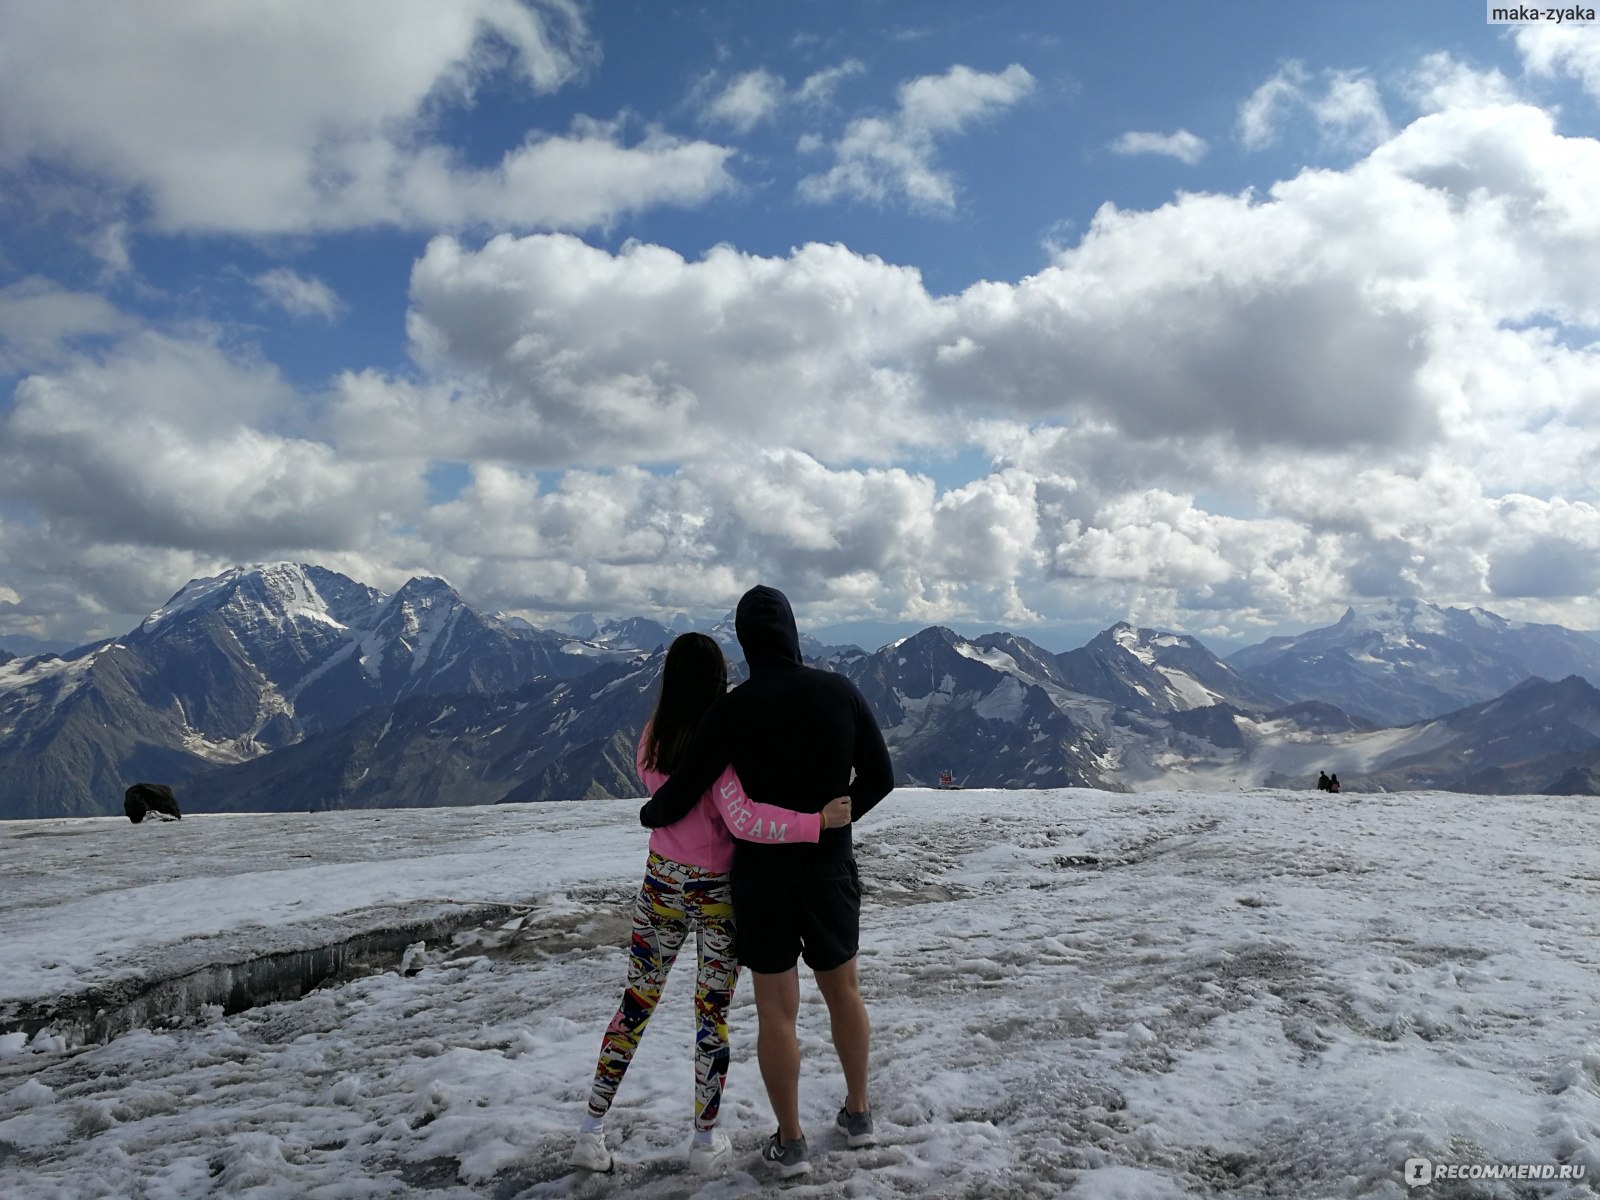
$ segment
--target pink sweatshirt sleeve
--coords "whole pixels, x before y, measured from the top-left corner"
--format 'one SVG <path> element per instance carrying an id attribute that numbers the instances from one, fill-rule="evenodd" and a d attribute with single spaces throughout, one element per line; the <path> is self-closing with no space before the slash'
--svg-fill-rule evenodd
<path id="1" fill-rule="evenodd" d="M 821 831 L 821 818 L 819 813 L 804 813 L 758 802 L 748 797 L 731 763 L 712 786 L 711 793 L 713 804 L 735 838 L 748 841 L 776 843 L 789 842 L 817 842 Z"/>

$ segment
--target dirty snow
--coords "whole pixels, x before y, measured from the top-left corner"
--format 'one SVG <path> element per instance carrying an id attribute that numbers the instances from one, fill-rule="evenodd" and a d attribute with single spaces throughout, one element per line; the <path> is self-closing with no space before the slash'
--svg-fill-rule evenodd
<path id="1" fill-rule="evenodd" d="M 895 793 L 856 830 L 865 893 L 861 974 L 874 1025 L 872 1084 L 882 1146 L 852 1153 L 827 1128 L 843 1091 L 819 998 L 808 980 L 801 991 L 802 1106 L 817 1164 L 810 1179 L 780 1188 L 762 1175 L 754 1151 L 773 1126 L 754 1060 L 755 1014 L 743 979 L 732 1014 L 734 1061 L 723 1119 L 738 1151 L 733 1174 L 707 1182 L 683 1171 L 691 1104 L 692 972 L 680 965 L 607 1124 L 618 1172 L 591 1180 L 565 1166 L 596 1049 L 622 981 L 627 908 L 646 850 L 633 802 L 191 818 L 163 824 L 102 820 L 9 822 L 0 827 L 0 976 L 8 999 L 57 995 L 138 972 L 156 978 L 197 957 L 307 947 L 456 902 L 499 900 L 526 906 L 528 916 L 411 951 L 385 971 L 227 1017 L 211 1008 L 176 1029 L 134 1031 L 102 1046 L 72 1046 L 48 1029 L 30 1040 L 0 1025 L 0 1197 L 534 1197 L 952 1196 L 1041 1198 L 1589 1196 L 1581 1183 L 1406 1189 L 1403 1164 L 1413 1156 L 1473 1164 L 1559 1164 L 1600 1175 L 1600 818 L 1585 798 L 1241 792 L 903 791 Z"/>

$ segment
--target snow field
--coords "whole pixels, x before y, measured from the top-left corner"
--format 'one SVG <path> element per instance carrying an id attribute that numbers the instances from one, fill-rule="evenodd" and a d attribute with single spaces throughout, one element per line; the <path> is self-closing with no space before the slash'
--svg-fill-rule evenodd
<path id="1" fill-rule="evenodd" d="M 601 1036 L 622 982 L 627 910 L 645 854 L 632 803 L 205 818 L 149 829 L 110 822 L 28 822 L 0 826 L 6 992 L 165 970 L 207 949 L 309 943 L 453 897 L 531 904 L 527 919 L 472 930 L 411 956 L 412 976 L 391 970 L 227 1017 L 212 1008 L 177 1030 L 134 1032 L 100 1047 L 0 1036 L 0 1196 L 507 1197 L 963 1196 L 1150 1200 L 1186 1196 L 1590 1196 L 1585 1184 L 1476 1184 L 1409 1192 L 1401 1176 L 1405 1160 L 1565 1163 L 1600 1178 L 1596 819 L 1582 798 L 1287 793 L 905 792 L 895 793 L 856 830 L 866 897 L 860 974 L 874 1024 L 873 1089 L 882 1146 L 848 1152 L 828 1129 L 843 1090 L 818 993 L 802 988 L 802 1107 L 818 1166 L 806 1181 L 781 1187 L 763 1175 L 754 1151 L 773 1126 L 757 1070 L 751 986 L 742 979 L 731 1016 L 735 1056 L 722 1120 L 739 1153 L 731 1176 L 707 1182 L 683 1171 L 692 1102 L 692 962 L 681 961 L 607 1123 L 618 1172 L 591 1180 L 564 1165 Z M 86 903 L 124 912 L 155 894 L 166 908 L 133 927 L 97 924 Z"/>

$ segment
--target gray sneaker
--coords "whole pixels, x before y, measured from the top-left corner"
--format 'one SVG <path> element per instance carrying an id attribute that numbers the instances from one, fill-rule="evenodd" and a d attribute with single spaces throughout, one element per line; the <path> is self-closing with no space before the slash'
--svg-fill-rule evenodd
<path id="1" fill-rule="evenodd" d="M 803 1135 L 785 1144 L 780 1140 L 780 1134 L 775 1132 L 761 1149 L 761 1159 L 774 1167 L 782 1177 L 787 1178 L 810 1172 L 811 1168 L 806 1140 Z"/>
<path id="2" fill-rule="evenodd" d="M 852 1113 L 842 1106 L 836 1118 L 836 1125 L 844 1134 L 847 1145 L 851 1148 L 861 1148 L 873 1146 L 877 1144 L 872 1114 L 870 1110 L 859 1113 Z"/>

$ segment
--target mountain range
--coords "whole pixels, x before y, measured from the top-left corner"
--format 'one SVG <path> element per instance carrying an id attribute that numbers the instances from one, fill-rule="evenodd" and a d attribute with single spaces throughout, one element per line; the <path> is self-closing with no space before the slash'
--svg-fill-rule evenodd
<path id="1" fill-rule="evenodd" d="M 16 659 L 0 665 L 0 815 L 29 816 L 120 811 L 123 788 L 137 780 L 177 782 L 215 765 L 251 761 L 371 711 L 423 694 L 504 693 L 536 677 L 572 678 L 630 653 L 473 611 L 447 582 L 433 577 L 413 578 L 391 596 L 322 567 L 280 563 L 232 569 L 215 578 L 192 581 L 127 635 L 56 655 Z"/>
<path id="2" fill-rule="evenodd" d="M 191 582 L 126 635 L 57 655 L 0 658 L 0 817 L 120 813 L 123 788 L 138 780 L 173 784 L 187 810 L 242 811 L 447 804 L 637 795 L 632 746 L 650 710 L 666 647 L 687 621 L 576 619 L 564 632 L 473 609 L 445 579 L 423 575 L 389 594 L 319 566 L 274 562 Z M 946 770 L 967 787 L 1304 786 L 1320 767 L 1343 773 L 1347 789 L 1440 788 L 1470 792 L 1595 791 L 1600 762 L 1600 641 L 1558 626 L 1512 622 L 1490 613 L 1398 600 L 1349 612 L 1335 625 L 1216 657 L 1193 637 L 1118 623 L 1080 648 L 1056 655 L 1010 632 L 968 638 L 936 626 L 872 651 L 802 639 L 807 660 L 853 678 L 877 713 L 903 783 L 935 784 Z M 740 669 L 731 616 L 710 628 Z"/>
<path id="3" fill-rule="evenodd" d="M 1229 655 L 1229 663 L 1255 683 L 1290 700 L 1330 700 L 1350 712 L 1383 725 L 1404 724 L 1433 717 L 1497 696 L 1532 676 L 1555 680 L 1574 673 L 1600 684 L 1600 639 L 1558 626 L 1511 621 L 1481 609 L 1442 608 L 1414 599 L 1399 599 L 1361 610 L 1349 609 L 1337 624 L 1289 638 L 1275 638 Z"/>

